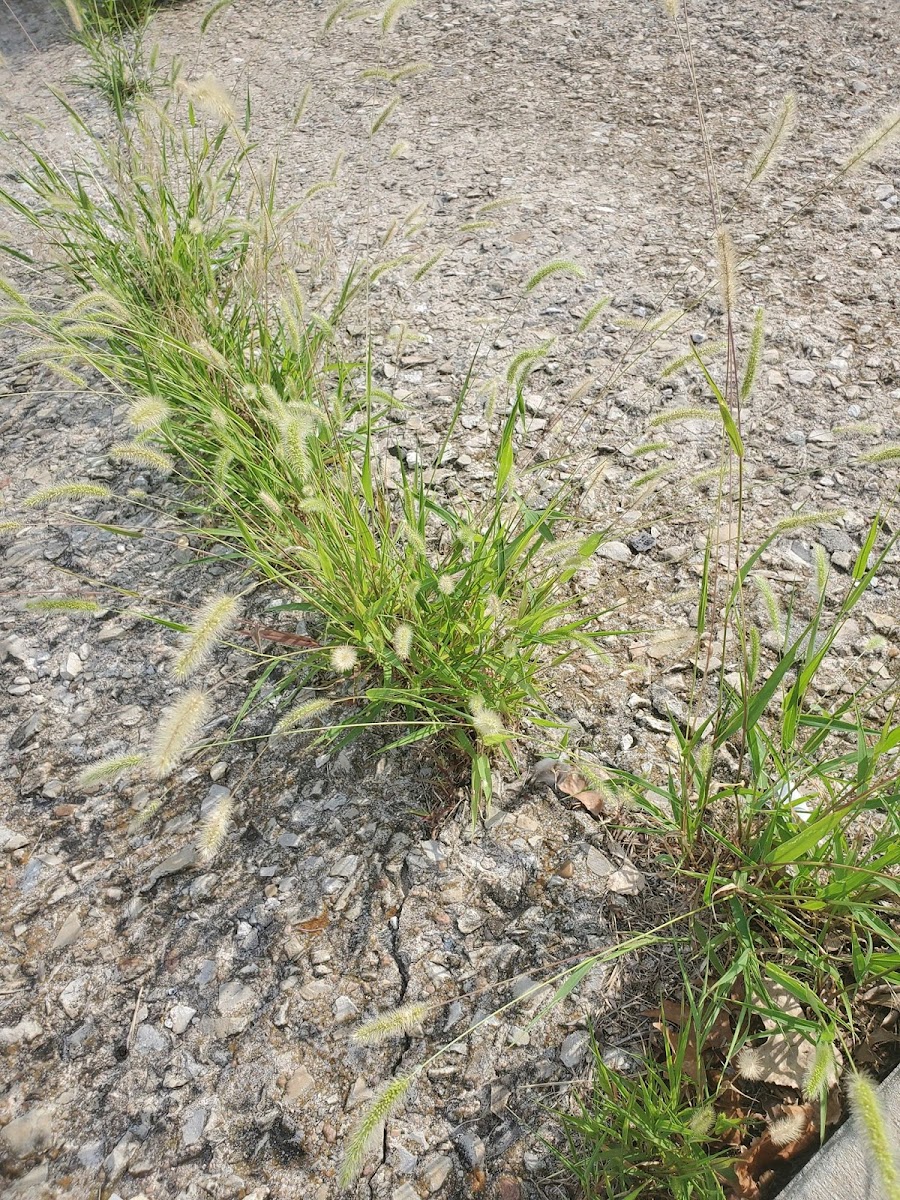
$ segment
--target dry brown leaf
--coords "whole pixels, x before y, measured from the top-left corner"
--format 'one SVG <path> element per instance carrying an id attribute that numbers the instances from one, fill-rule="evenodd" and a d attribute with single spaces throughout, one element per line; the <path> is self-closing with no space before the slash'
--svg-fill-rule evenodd
<path id="1" fill-rule="evenodd" d="M 734 1173 L 737 1180 L 737 1189 L 734 1194 L 737 1200 L 761 1200 L 763 1193 L 761 1183 L 765 1187 L 775 1172 L 801 1154 L 812 1148 L 817 1138 L 817 1108 L 811 1104 L 801 1106 L 791 1105 L 776 1106 L 773 1116 L 778 1117 L 801 1117 L 805 1121 L 796 1139 L 783 1146 L 774 1145 L 768 1129 L 752 1143 L 734 1165 Z"/>
<path id="2" fill-rule="evenodd" d="M 757 1045 L 754 1052 L 754 1063 L 759 1073 L 755 1076 L 759 1081 L 791 1088 L 802 1091 L 804 1081 L 815 1058 L 815 1045 L 799 1032 L 777 1033 Z M 767 977 L 768 996 L 771 1004 L 790 1016 L 803 1016 L 803 1008 L 799 1001 L 781 985 Z M 763 1016 L 762 1020 L 765 1027 L 770 1030 L 778 1029 L 780 1024 L 776 1018 Z"/>
<path id="3" fill-rule="evenodd" d="M 590 789 L 587 781 L 580 773 L 573 769 L 568 769 L 563 773 L 558 771 L 557 784 L 559 790 L 575 799 L 594 815 L 598 815 L 603 812 L 604 802 L 604 797 L 603 793 Z"/>

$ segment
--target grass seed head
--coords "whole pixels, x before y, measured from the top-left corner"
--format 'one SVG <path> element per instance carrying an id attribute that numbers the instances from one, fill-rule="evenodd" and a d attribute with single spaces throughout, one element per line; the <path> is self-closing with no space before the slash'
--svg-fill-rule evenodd
<path id="1" fill-rule="evenodd" d="M 801 1137 L 807 1126 L 807 1119 L 802 1109 L 797 1110 L 782 1117 L 771 1123 L 768 1128 L 769 1137 L 774 1146 L 781 1148 L 795 1142 Z"/>
<path id="2" fill-rule="evenodd" d="M 764 1068 L 761 1054 L 758 1048 L 754 1046 L 746 1045 L 739 1053 L 736 1060 L 738 1074 L 743 1078 L 749 1081 L 758 1081 L 763 1078 Z"/>
<path id="3" fill-rule="evenodd" d="M 277 737 L 293 731 L 313 717 L 328 710 L 332 707 L 333 702 L 325 697 L 308 701 L 289 710 L 276 724 L 273 732 Z"/>
<path id="4" fill-rule="evenodd" d="M 900 1200 L 900 1168 L 897 1157 L 895 1141 L 890 1134 L 886 1117 L 879 1097 L 877 1085 L 871 1077 L 863 1073 L 854 1073 L 848 1079 L 848 1091 L 852 1115 L 861 1133 L 881 1178 L 885 1200 Z"/>
<path id="5" fill-rule="evenodd" d="M 363 1024 L 352 1034 L 352 1040 L 358 1044 L 366 1045 L 377 1044 L 396 1036 L 408 1033 L 421 1024 L 429 1010 L 428 1003 L 415 1002 L 383 1013 Z"/>
<path id="6" fill-rule="evenodd" d="M 98 499 L 109 499 L 112 494 L 109 488 L 103 485 L 83 483 L 51 485 L 38 490 L 24 500 L 23 504 L 28 507 L 40 507 L 58 500 L 70 499 L 75 500 Z"/>
<path id="7" fill-rule="evenodd" d="M 733 241 L 729 230 L 723 225 L 716 230 L 716 245 L 720 292 L 723 304 L 727 312 L 733 312 L 737 305 L 737 266 Z"/>
<path id="8" fill-rule="evenodd" d="M 398 658 L 404 661 L 409 659 L 412 649 L 414 638 L 414 632 L 412 626 L 405 622 L 400 624 L 395 628 L 392 638 L 393 647 Z"/>
<path id="9" fill-rule="evenodd" d="M 87 788 L 105 780 L 114 779 L 125 772 L 133 769 L 143 763 L 144 755 L 137 753 L 112 757 L 99 761 L 84 769 L 77 778 L 77 787 L 82 788 Z"/>
<path id="10" fill-rule="evenodd" d="M 128 423 L 136 430 L 141 432 L 153 429 L 158 429 L 171 415 L 171 411 L 168 405 L 162 398 L 155 396 L 146 396 L 138 399 L 131 405 L 128 415 Z"/>
<path id="11" fill-rule="evenodd" d="M 211 711 L 211 703 L 208 697 L 198 689 L 193 689 L 185 694 L 161 720 L 153 739 L 148 759 L 148 767 L 155 778 L 162 779 L 169 775 L 184 757 L 193 743 L 197 734 L 209 718 Z"/>
<path id="12" fill-rule="evenodd" d="M 242 606 L 238 597 L 223 595 L 208 600 L 201 606 L 187 635 L 185 647 L 172 669 L 175 677 L 182 680 L 194 673 L 207 661 L 219 643 L 228 635 L 240 618 Z"/>
<path id="13" fill-rule="evenodd" d="M 413 1082 L 415 1076 L 409 1075 L 392 1079 L 383 1086 L 365 1113 L 349 1140 L 339 1175 L 340 1186 L 345 1188 L 350 1186 L 360 1174 L 367 1155 L 374 1145 L 384 1123 L 403 1101 Z"/>
<path id="14" fill-rule="evenodd" d="M 821 1038 L 816 1044 L 814 1058 L 807 1071 L 803 1083 L 803 1092 L 807 1100 L 819 1100 L 833 1085 L 837 1081 L 838 1069 L 833 1043 L 825 1038 Z"/>
<path id="15" fill-rule="evenodd" d="M 347 645 L 340 645 L 334 647 L 331 651 L 330 659 L 333 670 L 340 673 L 346 673 L 353 670 L 357 664 L 358 660 L 358 655 L 357 651 L 353 646 Z"/>
<path id="16" fill-rule="evenodd" d="M 231 825 L 234 805 L 230 794 L 225 794 L 212 808 L 204 819 L 199 835 L 198 844 L 203 858 L 208 861 L 213 859 L 223 843 Z"/>

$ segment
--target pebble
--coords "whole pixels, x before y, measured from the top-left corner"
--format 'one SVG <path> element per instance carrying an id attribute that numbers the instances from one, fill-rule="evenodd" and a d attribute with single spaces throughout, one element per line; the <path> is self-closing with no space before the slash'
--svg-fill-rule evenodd
<path id="1" fill-rule="evenodd" d="M 230 763 L 223 761 L 218 761 L 210 768 L 209 775 L 210 779 L 215 782 L 222 778 L 226 774 L 229 769 Z"/>
<path id="2" fill-rule="evenodd" d="M 485 914 L 477 909 L 466 909 L 457 919 L 457 925 L 461 934 L 467 934 L 472 932 L 479 928 L 485 921 Z"/>
<path id="3" fill-rule="evenodd" d="M 165 1022 L 167 1028 L 177 1035 L 181 1035 L 186 1031 L 197 1011 L 189 1005 L 179 1004 L 171 1008 Z"/>
<path id="4" fill-rule="evenodd" d="M 587 852 L 587 867 L 594 874 L 602 878 L 609 876 L 614 870 L 614 864 L 603 854 L 594 847 L 590 846 Z"/>
<path id="5" fill-rule="evenodd" d="M 59 1002 L 65 1014 L 71 1018 L 77 1017 L 82 1011 L 86 993 L 86 981 L 82 976 L 70 981 L 62 990 L 59 997 Z"/>
<path id="6" fill-rule="evenodd" d="M 576 1069 L 584 1060 L 588 1052 L 590 1041 L 588 1032 L 584 1030 L 578 1030 L 569 1034 L 563 1041 L 559 1056 L 564 1065 L 571 1070 Z"/>
<path id="7" fill-rule="evenodd" d="M 64 664 L 60 672 L 61 678 L 71 681 L 75 679 L 81 674 L 83 667 L 81 658 L 74 652 L 70 652 L 67 656 Z"/>
<path id="8" fill-rule="evenodd" d="M 627 538 L 627 547 L 635 554 L 641 554 L 649 552 L 656 544 L 656 539 L 648 530 L 641 530 Z"/>
<path id="9" fill-rule="evenodd" d="M 414 1189 L 410 1183 L 402 1183 L 399 1188 L 394 1189 L 391 1195 L 392 1200 L 420 1200 L 418 1192 Z"/>
<path id="10" fill-rule="evenodd" d="M 459 1127 L 450 1133 L 450 1138 L 460 1156 L 467 1166 L 473 1169 L 479 1167 L 484 1163 L 486 1152 L 485 1143 L 474 1130 L 463 1127 Z"/>
<path id="11" fill-rule="evenodd" d="M 0 1046 L 10 1046 L 17 1045 L 23 1042 L 31 1042 L 42 1034 L 42 1026 L 35 1021 L 23 1017 L 15 1026 L 0 1027 Z"/>
<path id="12" fill-rule="evenodd" d="M 337 996 L 337 998 L 334 1003 L 334 1016 L 335 1024 L 339 1025 L 347 1023 L 354 1020 L 359 1014 L 359 1010 L 351 998 L 345 995 Z"/>
<path id="13" fill-rule="evenodd" d="M 137 1027 L 135 1035 L 133 1048 L 135 1053 L 143 1055 L 159 1055 L 169 1052 L 170 1044 L 165 1035 L 152 1024 L 144 1023 Z"/>
<path id="14" fill-rule="evenodd" d="M 232 1016 L 254 1006 L 256 1002 L 255 992 L 249 987 L 236 980 L 224 982 L 220 987 L 218 997 L 218 1010 L 224 1016 Z"/>
<path id="15" fill-rule="evenodd" d="M 343 857 L 329 873 L 331 876 L 348 879 L 352 877 L 356 870 L 359 862 L 359 856 L 355 854 L 350 854 Z"/>
<path id="16" fill-rule="evenodd" d="M 315 1085 L 315 1079 L 304 1067 L 300 1067 L 292 1073 L 285 1087 L 284 1098 L 286 1102 L 292 1103 L 300 1099 L 313 1089 Z"/>
<path id="17" fill-rule="evenodd" d="M 815 381 L 815 371 L 808 369 L 794 369 L 787 372 L 789 380 L 793 383 L 805 387 L 811 387 Z"/>
<path id="18" fill-rule="evenodd" d="M 595 556 L 604 559 L 621 563 L 631 562 L 632 552 L 628 545 L 620 541 L 612 540 L 601 544 L 595 552 Z"/>
<path id="19" fill-rule="evenodd" d="M 198 1105 L 187 1110 L 181 1125 L 181 1142 L 184 1147 L 194 1146 L 201 1141 L 209 1116 L 208 1108 Z"/>
<path id="20" fill-rule="evenodd" d="M 452 1161 L 448 1155 L 437 1155 L 429 1160 L 423 1167 L 422 1178 L 429 1192 L 433 1194 L 440 1190 L 449 1175 L 452 1168 Z"/>
<path id="21" fill-rule="evenodd" d="M 51 1108 L 38 1106 L 11 1121 L 0 1131 L 0 1142 L 7 1151 L 15 1157 L 25 1157 L 31 1154 L 48 1149 L 59 1140 L 54 1128 L 54 1113 Z"/>
<path id="22" fill-rule="evenodd" d="M 66 948 L 77 940 L 82 930 L 81 919 L 76 909 L 67 918 L 58 932 L 51 946 L 51 950 L 58 950 Z"/>

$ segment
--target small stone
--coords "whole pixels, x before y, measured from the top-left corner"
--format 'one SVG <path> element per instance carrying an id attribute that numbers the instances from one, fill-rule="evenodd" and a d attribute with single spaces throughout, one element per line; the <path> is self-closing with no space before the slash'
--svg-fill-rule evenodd
<path id="1" fill-rule="evenodd" d="M 77 1151 L 77 1159 L 82 1166 L 89 1170 L 99 1168 L 103 1160 L 103 1141 L 95 1141 L 82 1144 Z"/>
<path id="2" fill-rule="evenodd" d="M 133 1048 L 135 1053 L 143 1055 L 160 1055 L 168 1052 L 170 1048 L 169 1040 L 153 1024 L 143 1023 L 137 1027 Z"/>
<path id="3" fill-rule="evenodd" d="M 151 887 L 162 877 L 179 872 L 195 865 L 199 860 L 200 855 L 198 847 L 191 842 L 178 849 L 153 868 L 148 877 L 147 888 Z"/>
<path id="4" fill-rule="evenodd" d="M 0 1028 L 0 1046 L 10 1046 L 17 1045 L 23 1042 L 30 1042 L 39 1037 L 42 1032 L 41 1024 L 27 1018 L 23 1018 L 14 1026 L 8 1026 Z"/>
<path id="5" fill-rule="evenodd" d="M 410 1183 L 404 1183 L 399 1187 L 394 1190 L 391 1195 L 391 1200 L 420 1200 L 418 1193 Z"/>
<path id="6" fill-rule="evenodd" d="M 596 875 L 602 878 L 608 877 L 614 870 L 614 865 L 608 858 L 592 846 L 588 848 L 587 857 L 587 865 L 589 870 Z"/>
<path id="7" fill-rule="evenodd" d="M 293 1072 L 285 1087 L 284 1098 L 286 1102 L 292 1103 L 300 1099 L 313 1089 L 315 1085 L 315 1079 L 303 1066 Z"/>
<path id="8" fill-rule="evenodd" d="M 589 1036 L 586 1030 L 578 1030 L 569 1034 L 563 1041 L 559 1056 L 564 1065 L 572 1071 L 579 1066 L 586 1056 L 589 1046 Z"/>
<path id="9" fill-rule="evenodd" d="M 815 371 L 808 369 L 789 369 L 787 373 L 790 381 L 795 384 L 806 387 L 812 386 L 815 381 Z"/>
<path id="10" fill-rule="evenodd" d="M 507 1085 L 502 1083 L 491 1084 L 490 1091 L 489 1104 L 491 1113 L 495 1115 L 499 1115 L 506 1109 L 511 1094 L 510 1089 Z"/>
<path id="11" fill-rule="evenodd" d="M 649 552 L 656 544 L 656 539 L 648 530 L 641 530 L 630 536 L 627 540 L 627 545 L 634 554 L 641 554 Z"/>
<path id="12" fill-rule="evenodd" d="M 235 980 L 224 982 L 219 988 L 218 1001 L 219 1012 L 224 1016 L 232 1016 L 254 1006 L 256 1002 L 256 995 L 251 988 Z"/>
<path id="13" fill-rule="evenodd" d="M 59 997 L 60 1004 L 66 1015 L 73 1019 L 81 1013 L 85 998 L 86 988 L 86 981 L 82 976 L 70 981 L 62 990 Z"/>
<path id="14" fill-rule="evenodd" d="M 76 941 L 82 930 L 80 918 L 76 909 L 67 918 L 59 930 L 51 946 L 51 950 L 59 950 L 67 947 Z"/>
<path id="15" fill-rule="evenodd" d="M 621 867 L 608 876 L 606 881 L 608 890 L 620 895 L 636 895 L 644 890 L 646 886 L 646 878 L 627 858 Z"/>
<path id="16" fill-rule="evenodd" d="M 423 1167 L 422 1178 L 429 1192 L 433 1194 L 440 1190 L 449 1175 L 452 1168 L 452 1160 L 446 1155 L 437 1155 L 429 1160 Z"/>
<path id="17" fill-rule="evenodd" d="M 337 864 L 329 873 L 332 877 L 351 878 L 356 871 L 359 860 L 359 856 L 354 854 L 349 854 L 340 860 Z"/>
<path id="18" fill-rule="evenodd" d="M 621 563 L 629 563 L 632 557 L 632 552 L 628 545 L 623 542 L 614 540 L 602 543 L 595 552 L 595 556 L 604 559 Z"/>
<path id="19" fill-rule="evenodd" d="M 133 1133 L 129 1130 L 122 1137 L 104 1161 L 103 1166 L 110 1184 L 115 1183 L 121 1176 L 137 1153 L 140 1147 L 140 1143 Z"/>
<path id="20" fill-rule="evenodd" d="M 814 429 L 809 434 L 807 439 L 809 443 L 826 446 L 834 446 L 836 439 L 830 430 L 822 429 Z"/>
<path id="21" fill-rule="evenodd" d="M 838 569 L 844 572 L 849 572 L 853 564 L 853 557 L 850 553 L 843 551 L 838 551 L 831 556 L 832 564 Z"/>
<path id="22" fill-rule="evenodd" d="M 210 768 L 209 775 L 211 781 L 216 782 L 220 779 L 227 773 L 230 763 L 223 761 L 219 761 Z"/>
<path id="23" fill-rule="evenodd" d="M 188 1109 L 181 1126 L 181 1139 L 183 1147 L 192 1147 L 202 1140 L 209 1114 L 205 1107 L 199 1105 Z"/>
<path id="24" fill-rule="evenodd" d="M 173 1006 L 170 1010 L 165 1023 L 168 1028 L 177 1035 L 181 1035 L 186 1031 L 197 1011 L 197 1010 L 187 1005 L 181 1004 Z"/>
<path id="25" fill-rule="evenodd" d="M 337 997 L 334 1003 L 334 1018 L 337 1025 L 345 1024 L 355 1019 L 359 1014 L 359 1010 L 350 997 L 342 995 Z"/>
<path id="26" fill-rule="evenodd" d="M 475 1131 L 464 1127 L 460 1127 L 451 1132 L 450 1137 L 458 1153 L 467 1166 L 473 1169 L 481 1167 L 485 1160 L 486 1150 L 485 1144 Z"/>
<path id="27" fill-rule="evenodd" d="M 350 1110 L 357 1107 L 361 1104 L 366 1103 L 372 1098 L 373 1093 L 363 1077 L 358 1077 L 352 1086 L 347 1100 L 346 1109 Z"/>
<path id="28" fill-rule="evenodd" d="M 71 681 L 77 678 L 81 673 L 83 669 L 83 665 L 80 657 L 75 652 L 70 652 L 67 656 L 64 664 L 60 672 L 61 678 Z"/>
<path id="29" fill-rule="evenodd" d="M 0 1142 L 10 1154 L 16 1157 L 22 1157 L 51 1148 L 59 1139 L 54 1130 L 54 1111 L 48 1107 L 36 1107 L 11 1121 L 0 1131 Z"/>
<path id="30" fill-rule="evenodd" d="M 467 934 L 477 930 L 484 922 L 485 918 L 485 914 L 475 909 L 467 909 L 457 919 L 457 925 L 461 934 Z"/>

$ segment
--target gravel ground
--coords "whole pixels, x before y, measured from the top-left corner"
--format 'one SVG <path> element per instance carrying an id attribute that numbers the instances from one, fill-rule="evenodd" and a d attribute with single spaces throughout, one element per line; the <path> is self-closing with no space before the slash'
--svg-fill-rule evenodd
<path id="1" fill-rule="evenodd" d="M 170 696 L 171 634 L 123 612 L 122 588 L 158 613 L 180 618 L 229 577 L 177 535 L 178 489 L 110 466 L 103 453 L 119 435 L 124 405 L 101 390 L 65 394 L 43 370 L 15 362 L 24 342 L 7 333 L 0 354 L 3 519 L 38 485 L 77 477 L 152 490 L 154 509 L 116 505 L 90 513 L 99 522 L 144 527 L 142 540 L 58 522 L 36 523 L 0 544 L 0 686 L 2 911 L 0 1147 L 10 1196 L 334 1198 L 342 1142 L 377 1084 L 529 984 L 517 978 L 666 918 L 677 898 L 644 839 L 568 806 L 544 783 L 508 788 L 488 826 L 472 834 L 463 811 L 430 825 L 418 815 L 446 793 L 436 764 L 402 753 L 377 761 L 369 746 L 311 760 L 275 750 L 256 768 L 240 744 L 192 761 L 169 789 L 158 821 L 136 833 L 129 822 L 151 795 L 125 784 L 83 795 L 70 782 L 86 762 L 142 744 Z M 323 271 L 336 270 L 421 202 L 426 226 L 397 246 L 422 261 L 446 245 L 442 262 L 419 283 L 409 267 L 386 275 L 345 337 L 352 346 L 371 328 L 381 380 L 408 404 L 385 451 L 426 457 L 438 444 L 470 362 L 479 385 L 502 375 L 517 348 L 557 339 L 530 382 L 523 454 L 543 463 L 536 483 L 548 497 L 571 475 L 600 479 L 582 498 L 583 515 L 613 531 L 582 581 L 590 604 L 619 605 L 614 624 L 648 631 L 612 642 L 609 665 L 577 665 L 559 679 L 559 706 L 581 744 L 602 760 L 662 778 L 672 753 L 665 712 L 687 696 L 691 664 L 685 658 L 713 495 L 689 481 L 720 455 L 709 425 L 687 421 L 665 432 L 666 449 L 634 456 L 655 410 L 703 397 L 693 372 L 658 383 L 658 368 L 687 344 L 721 336 L 721 311 L 713 293 L 620 380 L 609 376 L 635 335 L 611 319 L 578 335 L 577 321 L 605 294 L 616 317 L 641 318 L 701 295 L 711 279 L 710 227 L 687 76 L 661 9 L 653 3 L 511 0 L 421 2 L 384 42 L 371 22 L 321 33 L 326 7 L 311 0 L 241 0 L 199 39 L 202 3 L 167 6 L 152 27 L 164 60 L 180 54 L 189 75 L 213 72 L 239 94 L 249 85 L 256 138 L 281 156 L 283 199 L 295 199 L 345 151 L 340 188 L 316 200 L 307 231 L 320 244 Z M 859 452 L 900 441 L 900 355 L 897 326 L 900 159 L 895 152 L 804 212 L 805 198 L 897 98 L 900 14 L 894 4 L 861 0 L 835 10 L 812 0 L 694 4 L 695 53 L 725 200 L 740 253 L 756 251 L 741 272 L 741 312 L 766 305 L 767 347 L 758 390 L 744 417 L 750 484 L 745 525 L 750 542 L 800 508 L 847 510 L 817 535 L 833 563 L 830 595 L 838 596 L 872 513 L 897 489 L 897 465 L 861 465 Z M 549 1017 L 529 1027 L 528 1006 L 489 1022 L 426 1073 L 354 1193 L 372 1199 L 563 1197 L 536 1134 L 585 1068 L 587 1028 L 595 1027 L 611 1061 L 626 1061 L 646 1031 L 638 1012 L 670 976 L 667 955 L 647 952 L 594 975 Z M 77 76 L 80 57 L 38 2 L 0 6 L 6 129 L 40 116 L 47 145 L 65 155 L 76 142 L 44 86 Z M 821 681 L 823 696 L 896 679 L 900 620 L 896 553 L 849 624 Z M 485 488 L 496 419 L 475 388 L 446 461 L 445 488 L 475 497 Z M 776 178 L 748 197 L 738 187 L 747 156 L 787 88 L 797 91 L 801 125 Z M 398 1002 L 435 997 L 448 1002 L 419 1035 L 365 1050 L 347 1041 L 356 1020 Z M 803 612 L 812 570 L 811 536 L 799 531 L 762 560 L 776 587 Z M 189 850 L 202 809 L 230 787 L 239 799 L 235 833 L 211 868 Z M 373 140 L 366 133 L 392 92 L 358 77 L 367 66 L 428 60 L 433 69 L 401 83 L 402 105 Z M 95 616 L 24 612 L 24 596 L 97 594 L 108 607 Z M 253 662 L 234 651 L 216 663 L 226 725 Z M 523 303 L 521 284 L 537 266 L 560 255 L 581 263 L 584 281 L 553 277 Z M 495 227 L 459 232 L 484 203 L 519 197 L 489 214 Z M 642 890 L 618 891 L 613 869 L 635 860 Z M 72 85 L 92 121 L 110 126 L 99 97 Z M 290 120 L 307 83 L 312 101 L 296 129 Z M 638 488 L 632 481 L 658 465 L 668 474 Z M 17 278 L 53 301 L 50 283 Z"/>

